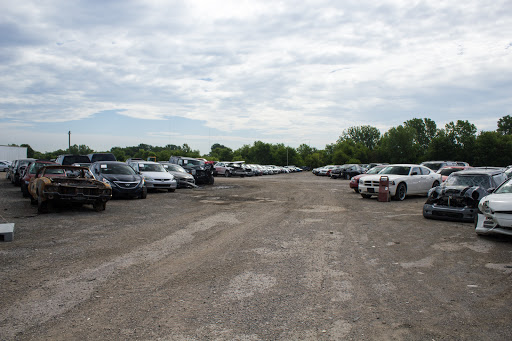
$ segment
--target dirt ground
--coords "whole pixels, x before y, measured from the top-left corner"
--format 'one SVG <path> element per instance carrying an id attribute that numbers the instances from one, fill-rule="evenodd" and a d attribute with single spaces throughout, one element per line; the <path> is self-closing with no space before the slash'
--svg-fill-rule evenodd
<path id="1" fill-rule="evenodd" d="M 0 175 L 0 223 L 15 223 L 14 241 L 0 243 L 0 340 L 409 340 L 512 340 L 512 237 L 479 237 L 473 232 L 473 224 L 427 220 L 422 217 L 423 196 L 408 198 L 403 202 L 384 203 L 361 198 L 348 187 L 348 181 L 317 177 L 308 172 L 251 178 L 216 178 L 215 185 L 196 189 L 180 189 L 173 193 L 149 193 L 145 200 L 110 200 L 105 212 L 95 213 L 89 205 L 78 208 L 59 208 L 42 216 L 19 191 Z"/>

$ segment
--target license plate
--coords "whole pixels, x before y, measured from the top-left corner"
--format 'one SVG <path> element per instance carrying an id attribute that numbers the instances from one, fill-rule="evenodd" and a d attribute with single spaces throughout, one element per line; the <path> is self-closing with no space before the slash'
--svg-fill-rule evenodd
<path id="1" fill-rule="evenodd" d="M 374 188 L 369 188 L 368 187 L 367 192 L 372 193 L 374 193 Z"/>

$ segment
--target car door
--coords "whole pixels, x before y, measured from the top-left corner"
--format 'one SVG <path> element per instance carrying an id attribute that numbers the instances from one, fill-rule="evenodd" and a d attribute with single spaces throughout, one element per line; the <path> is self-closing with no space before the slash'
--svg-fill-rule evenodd
<path id="1" fill-rule="evenodd" d="M 416 194 L 421 193 L 423 183 L 424 179 L 422 178 L 423 176 L 420 167 L 411 167 L 411 168 L 408 181 L 407 192 L 409 194 Z"/>

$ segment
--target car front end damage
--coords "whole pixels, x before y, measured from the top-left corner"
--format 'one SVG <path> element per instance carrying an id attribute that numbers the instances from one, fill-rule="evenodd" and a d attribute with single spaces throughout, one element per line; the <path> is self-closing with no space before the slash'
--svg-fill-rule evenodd
<path id="1" fill-rule="evenodd" d="M 96 180 L 91 180 L 87 182 L 64 178 L 54 178 L 50 179 L 46 179 L 46 185 L 42 191 L 41 200 L 43 201 L 47 200 L 66 201 L 77 203 L 91 204 L 97 202 L 97 201 L 106 202 L 112 197 L 112 190 L 111 186 Z"/>
<path id="2" fill-rule="evenodd" d="M 502 234 L 512 236 L 512 195 L 505 195 L 509 198 L 502 199 L 504 198 L 497 198 L 499 196 L 493 194 L 481 200 L 478 206 L 478 212 L 474 222 L 475 224 L 475 232 L 480 235 L 495 234 Z M 501 197 L 504 195 L 499 195 Z"/>
<path id="3" fill-rule="evenodd" d="M 477 213 L 479 200 L 488 194 L 487 190 L 481 187 L 466 187 L 462 188 L 458 187 L 451 187 L 440 186 L 430 189 L 427 200 L 423 208 L 423 215 L 425 218 L 432 219 L 449 220 L 467 222 L 473 222 Z"/>

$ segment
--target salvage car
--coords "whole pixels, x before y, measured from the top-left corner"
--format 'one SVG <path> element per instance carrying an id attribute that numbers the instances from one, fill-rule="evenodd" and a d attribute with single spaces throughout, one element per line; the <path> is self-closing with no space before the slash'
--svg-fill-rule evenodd
<path id="1" fill-rule="evenodd" d="M 222 161 L 214 164 L 214 171 L 215 175 L 222 175 L 226 177 L 228 177 L 232 175 L 233 168 L 229 166 L 230 162 L 226 162 Z"/>
<path id="2" fill-rule="evenodd" d="M 387 166 L 385 165 L 380 165 L 374 167 L 370 169 L 365 173 L 357 175 L 352 177 L 350 183 L 349 182 L 349 187 L 353 189 L 356 193 L 359 193 L 359 180 L 360 178 L 368 175 L 377 174 L 383 169 Z"/>
<path id="3" fill-rule="evenodd" d="M 174 192 L 177 187 L 177 182 L 173 175 L 167 172 L 163 166 L 159 163 L 151 161 L 135 161 L 128 164 L 131 167 L 139 174 L 143 176 L 146 186 L 148 190 L 155 190 L 162 189 L 166 190 L 170 192 Z"/>
<path id="4" fill-rule="evenodd" d="M 28 188 L 30 182 L 32 178 L 34 178 L 38 171 L 43 167 L 53 165 L 57 165 L 57 163 L 52 161 L 44 160 L 37 160 L 28 164 L 22 176 L 22 179 L 20 180 L 21 190 L 23 197 L 28 197 L 30 196 Z"/>
<path id="5" fill-rule="evenodd" d="M 20 182 L 23 172 L 24 174 L 25 169 L 29 163 L 35 161 L 35 159 L 33 158 L 28 158 L 24 159 L 21 159 L 15 160 L 11 166 L 8 171 L 7 177 L 10 179 L 12 184 L 16 186 L 20 186 L 21 184 L 21 180 Z"/>
<path id="6" fill-rule="evenodd" d="M 480 200 L 491 192 L 507 179 L 503 170 L 499 169 L 482 169 L 474 168 L 452 173 L 443 184 L 430 190 L 427 200 L 423 207 L 423 217 L 432 219 L 453 220 L 467 222 L 473 222 L 477 213 L 477 207 Z"/>
<path id="7" fill-rule="evenodd" d="M 168 172 L 172 174 L 175 178 L 177 182 L 177 188 L 182 188 L 197 187 L 195 184 L 195 180 L 193 176 L 187 172 L 184 168 L 176 164 L 173 164 L 169 162 L 160 162 L 166 170 Z"/>
<path id="8" fill-rule="evenodd" d="M 88 168 L 83 167 L 56 165 L 57 166 L 45 166 L 39 170 L 29 184 L 29 191 L 32 204 L 38 204 L 38 213 L 44 213 L 48 211 L 49 203 L 66 202 L 77 205 L 88 204 L 92 204 L 95 211 L 105 211 L 106 203 L 112 196 L 112 191 L 111 186 L 103 182 L 96 180 Z"/>
<path id="9" fill-rule="evenodd" d="M 147 196 L 147 189 L 144 178 L 133 170 L 134 169 L 125 163 L 116 161 L 99 161 L 90 165 L 90 169 L 96 179 L 110 185 L 112 189 L 112 193 L 113 197 L 124 197 L 145 199 Z"/>
<path id="10" fill-rule="evenodd" d="M 480 200 L 478 207 L 478 211 L 475 220 L 475 232 L 480 235 L 493 234 L 502 234 L 512 236 L 512 179 L 508 179 L 492 193 Z"/>
<path id="11" fill-rule="evenodd" d="M 360 178 L 359 183 L 359 192 L 363 198 L 368 198 L 379 195 L 379 186 L 381 176 L 387 176 L 389 180 L 389 194 L 393 199 L 403 201 L 407 195 L 427 195 L 430 189 L 437 186 L 441 183 L 441 175 L 437 174 L 426 167 L 414 164 L 396 164 L 387 166 L 375 175 L 370 175 Z"/>
<path id="12" fill-rule="evenodd" d="M 169 162 L 175 164 L 182 166 L 186 171 L 194 177 L 196 184 L 208 184 L 212 185 L 214 182 L 213 169 L 213 165 L 209 163 L 205 163 L 203 160 L 199 160 L 194 158 L 178 156 L 171 156 Z"/>
<path id="13" fill-rule="evenodd" d="M 467 169 L 472 167 L 466 166 L 447 166 L 441 168 L 436 172 L 439 174 L 441 174 L 443 183 L 452 173 Z"/>

